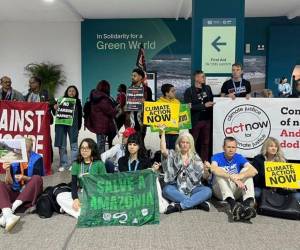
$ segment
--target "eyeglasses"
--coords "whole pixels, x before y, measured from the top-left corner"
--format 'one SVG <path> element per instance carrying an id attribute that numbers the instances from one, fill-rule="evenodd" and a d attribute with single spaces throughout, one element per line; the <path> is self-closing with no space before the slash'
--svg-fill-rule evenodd
<path id="1" fill-rule="evenodd" d="M 80 147 L 80 150 L 83 151 L 89 151 L 92 150 L 88 147 Z"/>
<path id="2" fill-rule="evenodd" d="M 11 83 L 11 81 L 2 81 L 2 83 Z"/>

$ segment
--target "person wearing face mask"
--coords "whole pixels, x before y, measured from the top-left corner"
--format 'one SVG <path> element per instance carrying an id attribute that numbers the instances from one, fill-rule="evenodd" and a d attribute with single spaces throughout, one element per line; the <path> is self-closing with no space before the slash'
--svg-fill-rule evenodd
<path id="1" fill-rule="evenodd" d="M 255 198 L 258 203 L 260 203 L 261 193 L 262 195 L 262 190 L 268 188 L 266 187 L 265 176 L 265 170 L 264 165 L 265 161 L 272 162 L 285 162 L 287 161 L 284 155 L 279 142 L 278 140 L 272 137 L 269 137 L 264 143 L 261 149 L 261 150 L 260 154 L 254 157 L 252 165 L 257 169 L 258 173 L 254 178 L 255 192 Z M 290 190 L 299 202 L 300 202 L 300 193 L 296 190 Z M 277 188 L 276 191 L 282 190 Z"/>
<path id="2" fill-rule="evenodd" d="M 73 118 L 73 122 L 72 126 L 62 125 L 55 125 L 55 139 L 54 146 L 59 148 L 60 163 L 59 166 L 60 166 L 58 170 L 61 172 L 69 168 L 70 165 L 77 159 L 78 151 L 78 136 L 82 123 L 82 107 L 81 102 L 79 98 L 79 93 L 77 87 L 73 85 L 68 86 L 64 94 L 64 98 L 72 98 L 76 100 L 75 109 Z M 69 136 L 70 145 L 71 151 L 71 163 L 68 159 L 67 148 L 67 136 Z M 55 104 L 53 109 L 57 110 L 59 105 Z"/>
<path id="3" fill-rule="evenodd" d="M 232 65 L 232 77 L 229 81 L 224 82 L 221 88 L 221 97 L 229 97 L 233 99 L 233 100 L 237 97 L 245 97 L 249 99 L 251 95 L 251 86 L 250 82 L 244 79 L 243 76 L 243 68 L 241 64 L 236 63 Z"/>

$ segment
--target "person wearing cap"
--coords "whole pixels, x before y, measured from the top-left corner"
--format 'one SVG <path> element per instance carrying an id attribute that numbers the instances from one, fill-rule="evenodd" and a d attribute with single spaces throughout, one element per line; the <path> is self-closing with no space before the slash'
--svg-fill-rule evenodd
<path id="1" fill-rule="evenodd" d="M 0 226 L 5 228 L 6 231 L 10 231 L 16 224 L 20 220 L 20 216 L 14 215 L 15 211 L 23 212 L 28 208 L 34 206 L 37 200 L 38 196 L 42 193 L 43 187 L 43 182 L 42 177 L 44 174 L 43 160 L 42 156 L 32 151 L 33 141 L 29 138 L 25 138 L 28 162 L 20 163 L 4 163 L 2 167 L 5 171 L 5 182 L 0 182 L 0 208 L 2 211 L 2 215 L 0 218 Z"/>
<path id="2" fill-rule="evenodd" d="M 23 95 L 19 92 L 11 87 L 12 83 L 11 78 L 10 78 L 7 76 L 3 76 L 0 80 L 0 84 L 2 87 L 0 90 L 0 100 L 18 101 L 24 101 Z"/>
<path id="3" fill-rule="evenodd" d="M 122 143 L 118 144 L 117 144 L 110 149 L 105 152 L 101 154 L 101 159 L 105 164 L 106 169 L 108 173 L 111 173 L 118 172 L 118 160 L 125 155 L 125 146 L 127 143 L 128 137 L 131 135 L 136 133 L 135 129 L 133 128 L 128 128 L 123 132 L 122 139 Z"/>

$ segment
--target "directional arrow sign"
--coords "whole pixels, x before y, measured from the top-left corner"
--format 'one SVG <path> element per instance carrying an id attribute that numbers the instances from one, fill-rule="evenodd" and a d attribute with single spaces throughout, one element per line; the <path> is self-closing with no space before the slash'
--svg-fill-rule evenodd
<path id="1" fill-rule="evenodd" d="M 203 18 L 202 43 L 202 68 L 206 73 L 213 74 L 226 74 L 231 73 L 231 65 L 235 62 L 236 40 L 236 19 L 232 18 Z"/>
<path id="2" fill-rule="evenodd" d="M 225 42 L 218 42 L 221 38 L 221 36 L 219 36 L 211 43 L 214 48 L 219 52 L 220 52 L 220 48 L 217 46 L 225 46 L 228 44 Z"/>

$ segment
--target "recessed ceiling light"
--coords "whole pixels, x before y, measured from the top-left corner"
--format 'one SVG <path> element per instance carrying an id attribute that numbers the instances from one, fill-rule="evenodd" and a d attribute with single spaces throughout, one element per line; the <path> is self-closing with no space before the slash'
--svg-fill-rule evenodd
<path id="1" fill-rule="evenodd" d="M 42 0 L 45 2 L 51 3 L 55 1 L 56 0 Z"/>

